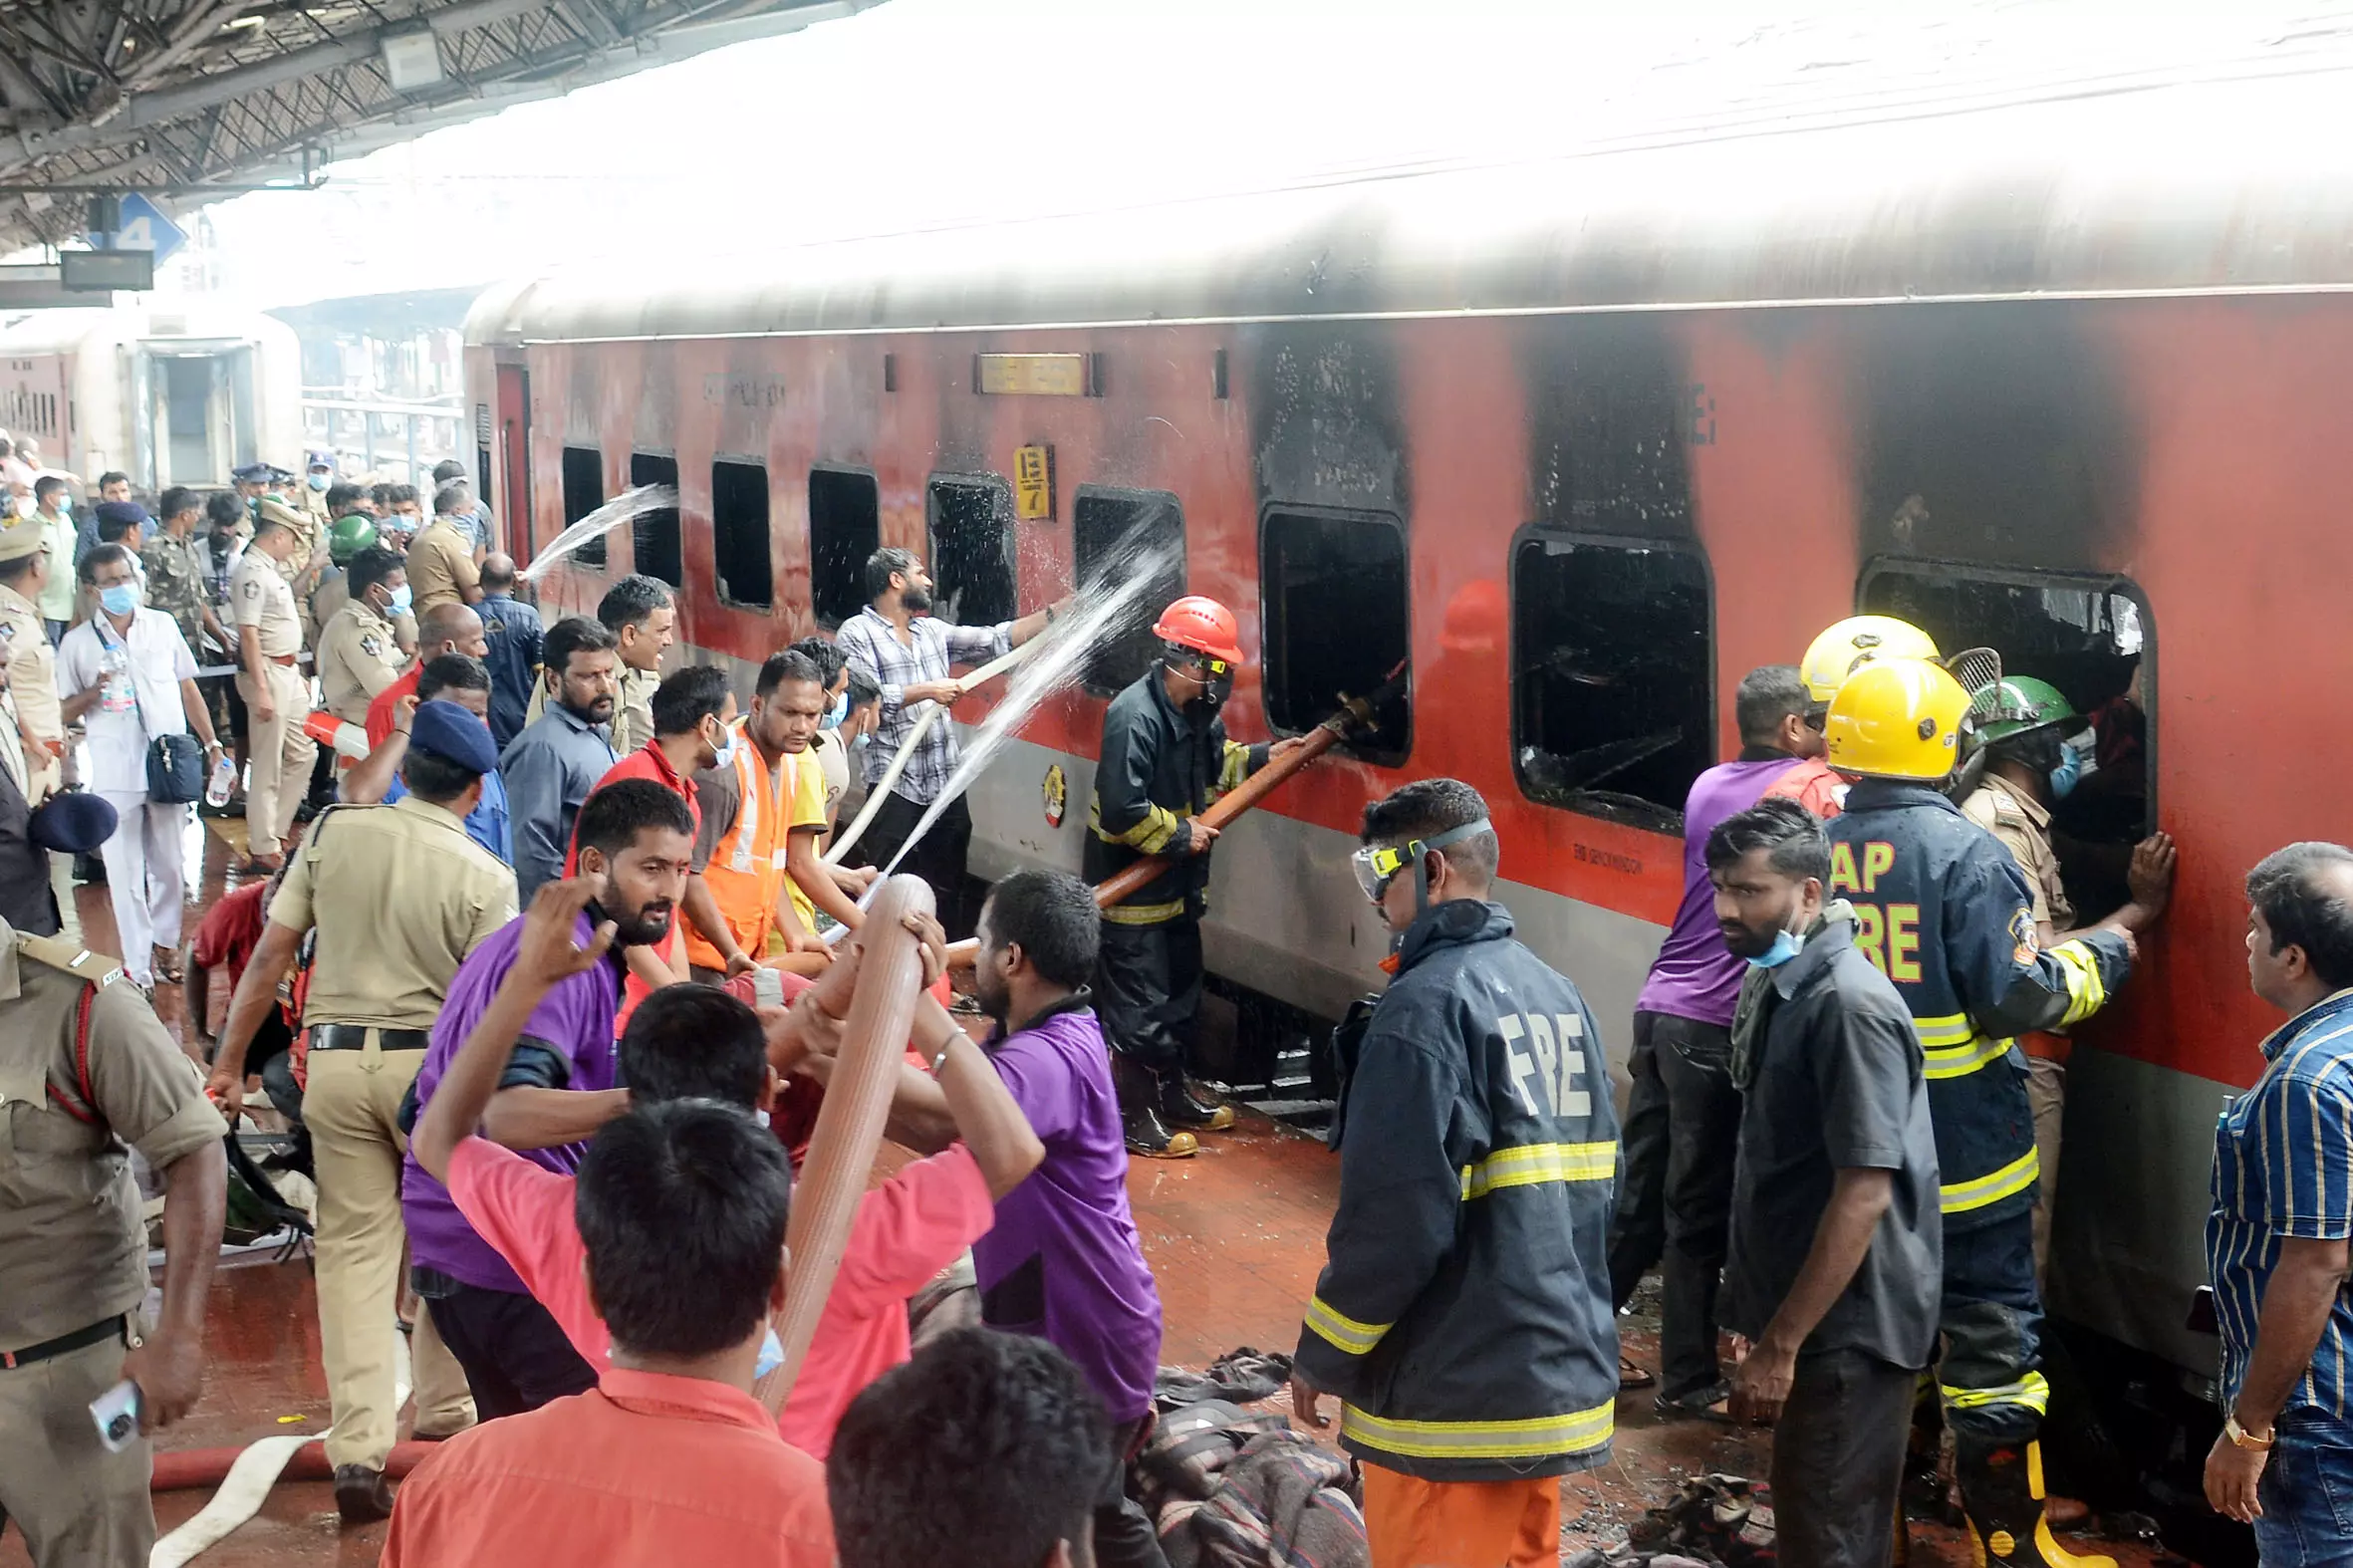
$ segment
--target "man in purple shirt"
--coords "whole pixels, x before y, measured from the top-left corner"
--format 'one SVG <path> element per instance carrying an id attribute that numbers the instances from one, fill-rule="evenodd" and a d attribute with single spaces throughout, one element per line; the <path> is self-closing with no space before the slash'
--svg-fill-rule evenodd
<path id="1" fill-rule="evenodd" d="M 1754 805 L 1783 774 L 1824 750 L 1824 734 L 1807 723 L 1808 695 L 1796 666 L 1770 665 L 1751 670 L 1737 686 L 1734 712 L 1742 744 L 1738 758 L 1704 771 L 1690 789 L 1684 816 L 1686 889 L 1673 923 L 1636 1004 L 1630 1065 L 1633 1087 L 1623 1137 L 1626 1162 L 1609 1259 L 1616 1305 L 1623 1310 L 1649 1267 L 1664 1260 L 1659 1413 L 1669 1417 L 1708 1413 L 1728 1396 L 1717 1357 L 1716 1293 L 1726 1249 L 1740 1100 L 1729 1074 L 1730 1024 L 1747 962 L 1729 952 L 1717 921 L 1703 848 L 1717 824 Z M 1643 1386 L 1650 1377 L 1622 1362 L 1622 1386 Z"/>
<path id="2" fill-rule="evenodd" d="M 482 1134 L 557 1172 L 574 1172 L 592 1134 L 628 1107 L 627 1089 L 617 1086 L 615 1019 L 622 995 L 624 946 L 660 941 L 683 895 L 692 849 L 693 823 L 683 798 L 652 780 L 625 780 L 595 793 L 581 809 L 576 828 L 578 874 L 604 884 L 579 922 L 583 944 L 607 920 L 617 927 L 608 958 L 555 987 L 532 1014 L 482 1122 Z M 466 1374 L 481 1420 L 516 1414 L 595 1387 L 601 1370 L 590 1368 L 500 1254 L 468 1225 L 444 1186 L 419 1167 L 411 1151 L 403 1169 L 402 1207 L 410 1242 L 412 1284 L 429 1306 L 434 1327 Z M 410 1129 L 515 961 L 525 922 L 518 917 L 484 940 L 459 967 L 434 1030 L 403 1126 Z"/>
<path id="3" fill-rule="evenodd" d="M 1023 871 L 996 883 L 979 916 L 975 989 L 982 1008 L 997 1024 L 984 1048 L 1046 1150 L 1044 1164 L 996 1205 L 995 1225 L 972 1247 L 984 1321 L 994 1328 L 1043 1336 L 1076 1362 L 1113 1425 L 1112 1453 L 1095 1512 L 1095 1553 L 1101 1568 L 1168 1568 L 1150 1517 L 1126 1492 L 1126 1456 L 1151 1410 L 1164 1322 L 1156 1284 L 1143 1255 L 1125 1187 L 1129 1160 L 1104 1037 L 1087 988 L 1099 955 L 1100 915 L 1090 886 L 1065 871 Z M 956 1135 L 943 1103 L 915 1105 L 903 1095 L 894 1109 L 893 1136 L 927 1151 L 944 1148 Z"/>

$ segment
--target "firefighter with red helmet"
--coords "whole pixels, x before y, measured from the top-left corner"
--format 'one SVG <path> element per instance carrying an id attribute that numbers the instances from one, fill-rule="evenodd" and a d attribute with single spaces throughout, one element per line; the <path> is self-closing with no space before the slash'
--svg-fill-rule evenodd
<path id="1" fill-rule="evenodd" d="M 1169 860 L 1161 874 L 1104 913 L 1095 1002 L 1111 1046 L 1128 1147 L 1136 1154 L 1176 1159 L 1197 1152 L 1196 1132 L 1232 1126 L 1231 1108 L 1199 1096 L 1185 1077 L 1204 971 L 1199 926 L 1216 830 L 1196 820 L 1201 810 L 1297 741 L 1246 746 L 1228 740 L 1220 714 L 1242 657 L 1235 614 L 1212 599 L 1188 595 L 1170 604 L 1153 629 L 1165 652 L 1147 672 L 1113 699 L 1106 713 L 1084 856 L 1085 878 L 1098 885 L 1149 856 Z"/>

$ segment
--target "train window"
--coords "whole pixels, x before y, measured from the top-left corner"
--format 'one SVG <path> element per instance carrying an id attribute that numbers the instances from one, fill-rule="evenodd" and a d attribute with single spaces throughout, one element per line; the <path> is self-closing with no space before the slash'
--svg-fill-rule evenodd
<path id="1" fill-rule="evenodd" d="M 880 546 L 878 481 L 872 473 L 860 470 L 820 466 L 811 468 L 809 479 L 809 528 L 811 591 L 814 611 L 819 624 L 831 629 L 856 616 L 869 600 L 864 578 L 867 562 Z"/>
<path id="2" fill-rule="evenodd" d="M 632 527 L 636 571 L 675 587 L 683 587 L 679 509 L 675 504 L 639 513 L 633 520 Z M 678 465 L 672 456 L 636 453 L 631 457 L 631 486 L 663 485 L 675 492 L 678 482 Z"/>
<path id="3" fill-rule="evenodd" d="M 765 465 L 720 459 L 712 464 L 712 510 L 714 554 L 718 593 L 723 604 L 765 610 L 773 605 L 769 484 Z"/>
<path id="4" fill-rule="evenodd" d="M 1707 567 L 1696 550 L 1664 544 L 1567 536 L 1539 531 L 1523 535 L 1513 551 L 1513 763 L 1523 793 L 1543 803 L 1666 834 L 1682 832 L 1682 804 L 1695 777 L 1713 761 L 1711 608 Z"/>
<path id="5" fill-rule="evenodd" d="M 1402 765 L 1412 747 L 1407 681 L 1411 638 L 1405 530 L 1392 515 L 1280 506 L 1268 509 L 1261 527 L 1261 575 L 1265 704 L 1269 725 L 1280 734 L 1301 733 L 1331 717 L 1344 697 L 1381 696 L 1372 733 L 1349 745 L 1354 753 L 1388 766 Z"/>
<path id="6" fill-rule="evenodd" d="M 593 447 L 566 446 L 561 451 L 561 484 L 565 526 L 570 527 L 604 505 L 604 464 L 601 450 Z M 609 561 L 606 538 L 601 535 L 583 543 L 573 554 L 573 560 L 579 566 L 603 570 Z"/>
<path id="7" fill-rule="evenodd" d="M 933 478 L 928 485 L 928 520 L 931 554 L 928 564 L 935 587 L 936 613 L 954 624 L 985 627 L 1015 619 L 1017 607 L 1013 512 L 1010 489 L 1002 478 L 992 475 L 975 478 Z"/>
<path id="8" fill-rule="evenodd" d="M 1150 629 L 1162 608 L 1184 592 L 1186 577 L 1183 520 L 1179 501 L 1170 493 L 1114 490 L 1080 486 L 1073 507 L 1075 576 L 1083 592 L 1146 574 L 1152 582 L 1137 605 L 1137 621 L 1120 637 L 1106 641 L 1091 652 L 1081 679 L 1089 690 L 1102 695 L 1113 694 L 1142 676 L 1158 656 L 1159 647 Z"/>
<path id="9" fill-rule="evenodd" d="M 2088 722 L 2078 733 L 2089 748 L 2084 771 L 2066 797 L 2052 802 L 2054 836 L 2062 846 L 2061 868 L 2078 924 L 2094 923 L 2126 901 L 2124 848 L 2155 829 L 2154 625 L 2147 599 L 2129 579 L 2105 577 L 2073 577 L 1917 562 L 1878 562 L 1867 569 L 1857 598 L 1864 611 L 1899 616 L 1926 630 L 1947 653 L 1980 646 L 1998 653 L 2005 675 L 2035 676 L 2055 686 Z"/>

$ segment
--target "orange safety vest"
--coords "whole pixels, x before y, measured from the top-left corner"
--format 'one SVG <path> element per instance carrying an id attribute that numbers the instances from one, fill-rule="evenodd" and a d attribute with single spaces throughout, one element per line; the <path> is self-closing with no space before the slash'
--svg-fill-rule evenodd
<path id="1" fill-rule="evenodd" d="M 800 758 L 787 754 L 772 783 L 758 749 L 740 729 L 734 761 L 739 797 L 734 825 L 715 844 L 702 876 L 724 920 L 742 950 L 756 958 L 767 952 L 767 932 L 773 923 L 786 873 L 789 822 Z M 723 969 L 727 960 L 686 921 L 688 961 L 701 967 Z"/>

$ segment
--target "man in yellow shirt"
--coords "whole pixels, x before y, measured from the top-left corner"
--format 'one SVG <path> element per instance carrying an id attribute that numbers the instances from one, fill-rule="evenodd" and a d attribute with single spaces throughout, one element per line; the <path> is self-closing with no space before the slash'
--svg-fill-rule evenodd
<path id="1" fill-rule="evenodd" d="M 406 550 L 405 567 L 416 613 L 420 615 L 442 604 L 474 604 L 484 596 L 470 539 L 461 527 L 458 515 L 470 502 L 470 492 L 461 484 L 443 485 L 435 497 L 435 515 L 431 523 L 419 532 Z"/>
<path id="2" fill-rule="evenodd" d="M 823 770 L 810 746 L 829 705 L 819 669 L 808 656 L 788 649 L 773 655 L 762 665 L 750 711 L 739 727 L 734 751 L 695 777 L 701 819 L 684 908 L 688 917 L 688 956 L 698 978 L 719 982 L 750 967 L 766 952 L 768 931 L 780 933 L 787 953 L 823 952 L 815 933 L 815 912 L 821 910 L 845 925 L 858 926 L 862 915 L 818 857 L 817 844 L 828 824 Z"/>

